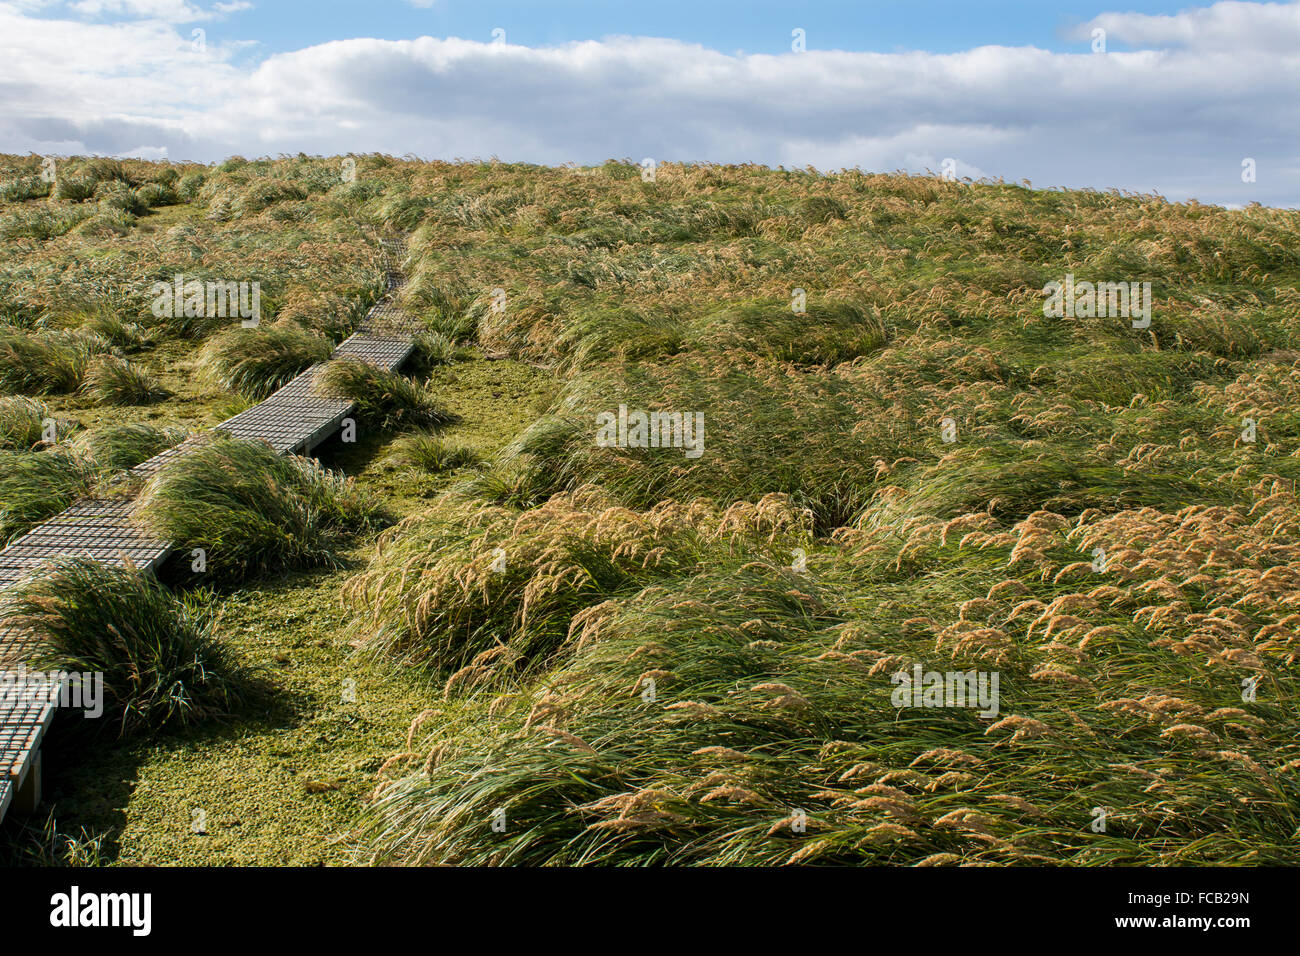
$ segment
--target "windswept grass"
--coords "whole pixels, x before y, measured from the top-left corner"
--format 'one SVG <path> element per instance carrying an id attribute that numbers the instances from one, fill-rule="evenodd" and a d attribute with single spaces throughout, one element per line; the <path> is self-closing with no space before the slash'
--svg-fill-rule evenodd
<path id="1" fill-rule="evenodd" d="M 7 179 L 0 183 L 0 201 L 19 203 L 32 199 L 43 198 L 49 195 L 52 185 L 35 175 Z"/>
<path id="2" fill-rule="evenodd" d="M 149 334 L 139 323 L 125 319 L 110 308 L 100 307 L 92 310 L 85 315 L 80 327 L 86 331 L 102 337 L 113 347 L 130 350 L 139 348 L 149 340 Z"/>
<path id="3" fill-rule="evenodd" d="M 427 332 L 417 336 L 415 361 L 426 368 L 453 364 L 466 358 L 466 350 L 447 335 L 439 332 Z"/>
<path id="4" fill-rule="evenodd" d="M 400 301 L 430 332 L 415 380 L 344 361 L 323 371 L 328 393 L 357 401 L 369 426 L 416 425 L 365 478 L 399 494 L 406 514 L 344 590 L 353 638 L 439 686 L 447 704 L 419 716 L 384 768 L 362 832 L 367 859 L 390 864 L 1294 864 L 1297 790 L 1295 643 L 1300 537 L 1300 213 L 1254 206 L 1236 211 L 1139 195 L 864 173 L 662 163 L 652 185 L 628 162 L 578 169 L 356 157 L 357 181 L 339 183 L 338 160 L 297 156 L 172 168 L 134 161 L 63 161 L 60 176 L 90 189 L 36 203 L 0 189 L 7 256 L 0 264 L 0 390 L 36 396 L 77 390 L 91 357 L 113 347 L 155 355 L 237 322 L 196 316 L 150 322 L 146 276 L 262 281 L 264 331 L 274 317 L 337 340 L 379 291 L 377 234 L 410 231 Z M 206 547 L 217 581 L 335 557 L 357 521 L 316 502 L 299 464 L 240 449 L 177 472 L 153 504 L 183 547 Z M 1045 316 L 1043 286 L 1070 273 L 1079 281 L 1152 283 L 1150 327 L 1119 317 Z M 894 702 L 895 678 L 913 668 L 1000 676 L 998 712 Z M 620 410 L 703 417 L 697 447 L 597 441 L 598 420 Z M 556 381 L 556 402 L 535 420 L 508 411 L 521 395 L 476 356 L 525 362 Z M 432 432 L 446 417 L 434 395 L 464 416 L 453 437 L 502 452 L 479 464 Z M 105 303 L 125 324 L 140 320 L 152 338 L 66 312 L 66 302 Z M 184 205 L 135 216 L 149 182 L 167 185 Z M 82 342 L 81 372 L 60 378 L 57 345 Z M 38 175 L 37 157 L 10 157 L 5 181 Z M 460 467 L 455 483 L 417 472 Z"/>
<path id="5" fill-rule="evenodd" d="M 184 440 L 187 434 L 185 429 L 173 427 L 158 427 L 141 423 L 130 425 L 106 425 L 83 432 L 72 441 L 72 447 L 94 463 L 99 469 L 109 472 L 124 471 L 150 459 Z"/>
<path id="6" fill-rule="evenodd" d="M 416 722 L 365 817 L 374 862 L 482 864 L 1127 864 L 1292 862 L 1299 754 L 1286 729 L 1296 702 L 1290 595 L 1300 578 L 1293 484 L 1299 476 L 1300 249 L 1294 211 L 1226 211 L 1149 196 L 1043 191 L 915 177 L 676 166 L 647 191 L 629 166 L 565 172 L 446 166 L 386 192 L 382 212 L 414 228 L 405 301 L 445 329 L 472 329 L 481 348 L 552 367 L 565 386 L 558 402 L 485 468 L 385 535 L 369 566 L 345 591 L 368 645 L 421 665 L 442 682 L 449 706 Z M 1152 281 L 1152 325 L 1145 331 L 1118 317 L 1063 320 L 1043 315 L 1043 284 L 1068 272 L 1095 282 Z M 913 667 L 1001 675 L 1000 712 L 895 705 L 890 692 Z M 598 420 L 620 410 L 703 416 L 703 448 L 598 441 Z M 719 534 L 715 522 L 749 503 L 789 517 L 763 535 Z M 1091 830 L 1096 806 L 1109 809 L 1107 832 Z M 1245 700 L 1243 680 L 1271 690 Z"/>
<path id="7" fill-rule="evenodd" d="M 183 550 L 205 549 L 209 579 L 224 584 L 287 569 L 337 565 L 339 548 L 350 536 L 376 526 L 384 519 L 379 504 L 358 490 L 351 479 L 325 469 L 312 459 L 279 455 L 264 443 L 220 438 L 168 461 L 146 485 L 137 502 L 134 513 L 149 532 Z"/>
<path id="8" fill-rule="evenodd" d="M 68 558 L 0 596 L 0 626 L 35 638 L 39 650 L 31 665 L 37 669 L 104 676 L 104 715 L 84 726 L 116 730 L 120 737 L 181 727 L 229 716 L 241 702 L 245 679 L 241 669 L 222 648 L 213 631 L 211 612 L 191 598 L 176 597 L 152 576 L 133 569 L 108 566 L 89 559 Z"/>
<path id="9" fill-rule="evenodd" d="M 166 398 L 170 393 L 165 389 L 143 368 L 123 358 L 112 355 L 98 357 L 92 364 L 85 378 L 84 389 L 99 404 L 116 406 L 153 404 Z"/>
<path id="10" fill-rule="evenodd" d="M 811 517 L 775 496 L 754 506 L 739 505 L 721 514 L 701 503 L 689 508 L 668 502 L 645 514 L 622 508 L 597 488 L 585 488 L 521 513 L 469 500 L 439 514 L 411 517 L 384 534 L 370 569 L 351 583 L 345 595 L 357 614 L 360 633 L 370 645 L 442 670 L 495 661 L 510 667 L 534 668 L 566 641 L 579 611 L 608 598 L 695 570 L 708 547 L 719 546 L 738 554 L 756 553 L 782 532 L 800 541 Z M 485 678 L 493 668 L 478 665 L 475 674 Z"/>
<path id="11" fill-rule="evenodd" d="M 222 387 L 254 400 L 265 398 L 311 366 L 328 359 L 333 348 L 328 339 L 304 329 L 294 323 L 278 323 L 270 326 L 254 328 L 233 328 L 216 336 L 205 346 L 200 359 L 200 366 L 209 377 Z"/>
<path id="12" fill-rule="evenodd" d="M 38 401 L 22 396 L 0 397 L 0 449 L 27 451 L 32 449 L 44 440 L 44 422 L 49 414 L 45 405 Z"/>
<path id="13" fill-rule="evenodd" d="M 450 312 L 435 307 L 424 315 L 424 323 L 431 336 L 440 336 L 444 339 L 459 345 L 467 344 L 473 341 L 477 330 L 477 321 L 463 310 L 455 311 L 453 306 Z"/>
<path id="14" fill-rule="evenodd" d="M 571 600 L 566 651 L 546 677 L 522 693 L 496 680 L 515 646 L 485 648 L 447 681 L 447 696 L 465 701 L 449 722 L 412 726 L 413 741 L 367 816 L 375 861 L 481 864 L 834 864 L 1049 863 L 1145 865 L 1284 862 L 1292 857 L 1299 753 L 1286 717 L 1296 689 L 1294 630 L 1266 622 L 1300 575 L 1300 509 L 1288 486 L 1266 480 L 1250 490 L 1253 508 L 1189 508 L 1179 517 L 1141 508 L 1073 521 L 1043 510 L 1006 530 L 986 513 L 873 529 L 845 529 L 832 546 L 810 547 L 805 570 L 771 559 L 799 539 L 777 534 L 766 559 L 712 546 L 697 553 L 701 565 L 653 587 L 600 587 L 583 602 L 585 575 L 573 587 L 525 589 L 546 610 Z M 1000 675 L 1000 708 L 900 705 L 893 692 L 913 666 Z M 514 589 L 497 587 L 474 621 L 517 607 Z M 461 603 L 434 589 L 437 614 L 454 613 Z M 507 831 L 490 835 L 493 808 L 505 810 Z M 1243 703 L 1245 678 L 1270 692 Z M 1105 833 L 1089 827 L 1099 805 L 1109 812 Z M 1111 557 L 1104 573 L 1089 566 L 1098 546 Z M 1202 573 L 1211 552 L 1227 563 L 1218 575 Z"/>
<path id="15" fill-rule="evenodd" d="M 347 356 L 330 361 L 315 378 L 314 388 L 318 395 L 343 398 L 356 402 L 361 419 L 382 428 L 411 427 L 427 428 L 440 426 L 455 420 L 455 416 L 441 405 L 428 387 L 400 374 L 379 369 L 358 358 Z"/>
<path id="16" fill-rule="evenodd" d="M 0 392 L 40 394 L 66 393 L 75 391 L 83 384 L 92 359 L 109 351 L 108 343 L 94 334 L 78 333 L 0 331 Z"/>
<path id="17" fill-rule="evenodd" d="M 852 521 L 869 500 L 877 475 L 877 463 L 919 453 L 926 443 L 922 418 L 904 405 L 855 386 L 846 376 L 790 368 L 730 351 L 715 358 L 684 355 L 654 363 L 610 364 L 571 379 L 557 407 L 560 413 L 537 421 L 503 456 L 528 472 L 537 493 L 545 495 L 598 480 L 632 507 L 647 508 L 666 498 L 687 499 L 697 496 L 728 500 L 755 499 L 771 491 L 788 493 L 813 510 L 820 527 L 827 530 Z M 703 431 L 694 435 L 700 455 L 688 459 L 684 443 L 676 447 L 602 447 L 596 444 L 598 415 L 617 415 L 620 405 L 634 411 L 676 413 L 695 423 L 702 415 Z"/>
<path id="18" fill-rule="evenodd" d="M 93 211 L 85 208 L 62 209 L 43 207 L 21 209 L 0 217 L 0 239 L 11 240 L 27 239 L 50 240 L 65 234 L 93 216 Z"/>
<path id="19" fill-rule="evenodd" d="M 482 455 L 472 446 L 425 432 L 415 432 L 399 436 L 390 446 L 385 459 L 388 463 L 431 473 L 439 473 L 457 469 L 477 467 L 483 462 Z"/>
<path id="20" fill-rule="evenodd" d="M 94 475 L 93 465 L 79 456 L 60 449 L 36 452 L 0 451 L 0 542 L 5 542 L 43 520 L 62 511 L 89 491 Z"/>
<path id="21" fill-rule="evenodd" d="M 172 205 L 179 201 L 177 194 L 170 186 L 158 183 L 147 183 L 136 190 L 137 195 L 142 203 L 147 207 L 158 207 Z"/>

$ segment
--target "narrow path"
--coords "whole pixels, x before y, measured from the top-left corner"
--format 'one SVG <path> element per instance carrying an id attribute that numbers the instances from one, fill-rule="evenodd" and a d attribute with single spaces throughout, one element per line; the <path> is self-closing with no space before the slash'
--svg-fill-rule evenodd
<path id="1" fill-rule="evenodd" d="M 131 520 L 132 502 L 124 498 L 86 499 L 32 529 L 0 551 L 0 590 L 15 585 L 51 560 L 63 557 L 86 557 L 102 563 L 154 571 L 171 552 L 171 544 L 152 539 Z M 357 406 L 349 400 L 322 398 L 313 394 L 314 380 L 326 363 L 317 363 L 263 401 L 213 428 L 239 439 L 264 440 L 280 454 L 308 453 L 334 433 Z M 12 804 L 29 811 L 40 803 L 40 743 L 54 716 L 56 703 L 45 682 L 6 686 L 0 696 L 0 821 Z M 330 358 L 354 357 L 385 370 L 396 370 L 413 353 L 419 320 L 392 305 L 392 295 L 404 281 L 399 265 L 404 252 L 403 242 L 383 243 L 387 296 L 368 311 L 355 332 L 336 348 Z M 0 677 L 15 672 L 32 654 L 30 643 L 11 630 L 0 630 Z M 170 459 L 184 453 L 197 439 L 189 439 L 130 470 L 132 474 L 148 478 Z"/>

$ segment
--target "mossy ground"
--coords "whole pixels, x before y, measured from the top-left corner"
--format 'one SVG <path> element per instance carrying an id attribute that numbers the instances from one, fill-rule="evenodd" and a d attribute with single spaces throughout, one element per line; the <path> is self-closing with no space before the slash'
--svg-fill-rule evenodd
<path id="1" fill-rule="evenodd" d="M 355 857 L 346 837 L 385 757 L 402 749 L 411 720 L 442 700 L 441 690 L 418 673 L 363 661 L 348 643 L 348 617 L 339 600 L 340 585 L 365 562 L 372 542 L 359 539 L 343 556 L 344 568 L 292 573 L 257 582 L 218 598 L 220 633 L 268 689 L 245 713 L 223 725 L 141 741 L 85 740 L 56 725 L 45 747 L 45 805 L 39 817 L 10 821 L 0 855 L 61 863 L 68 859 L 67 836 L 98 843 L 97 862 L 128 865 L 324 865 L 349 863 Z M 474 359 L 432 371 L 429 378 L 440 399 L 462 417 L 444 433 L 491 455 L 546 409 L 554 394 L 549 374 L 518 362 Z M 422 509 L 455 475 L 420 475 L 383 464 L 383 450 L 395 435 L 368 433 L 360 422 L 359 440 L 349 446 L 334 440 L 317 450 L 326 465 L 344 470 L 383 499 L 397 517 Z M 230 399 L 188 383 L 183 355 L 162 347 L 151 356 L 173 384 L 189 390 L 194 401 L 136 410 L 133 419 L 197 425 L 214 423 Z M 92 425 L 98 413 L 122 415 L 64 398 L 59 412 Z M 206 821 L 206 834 L 193 832 L 199 810 Z M 51 813 L 56 838 L 40 829 Z"/>

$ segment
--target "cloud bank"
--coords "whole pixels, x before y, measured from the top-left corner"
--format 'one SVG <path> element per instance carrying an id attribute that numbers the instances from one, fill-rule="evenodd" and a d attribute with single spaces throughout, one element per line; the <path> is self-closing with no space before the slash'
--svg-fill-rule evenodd
<path id="1" fill-rule="evenodd" d="M 622 158 L 938 171 L 946 158 L 956 160 L 958 174 L 1031 180 L 1039 186 L 1113 187 L 1228 204 L 1300 205 L 1300 4 L 1227 2 L 1163 17 L 1110 12 L 1071 29 L 1080 52 L 1063 54 L 1030 47 L 982 47 L 952 54 L 843 52 L 812 49 L 780 55 L 730 54 L 675 40 L 623 36 L 542 48 L 426 37 L 400 41 L 359 38 L 330 42 L 245 63 L 248 42 L 224 18 L 243 3 L 202 8 L 181 0 L 83 0 L 53 17 L 31 0 L 0 5 L 0 150 L 47 154 L 94 153 L 207 160 L 238 154 L 382 152 L 444 158 L 487 157 L 552 164 Z M 1095 29 L 1105 30 L 1108 52 L 1095 54 L 1088 45 Z M 1257 182 L 1241 182 L 1242 161 L 1255 159 Z M 123 22 L 97 22 L 107 13 L 132 15 Z"/>

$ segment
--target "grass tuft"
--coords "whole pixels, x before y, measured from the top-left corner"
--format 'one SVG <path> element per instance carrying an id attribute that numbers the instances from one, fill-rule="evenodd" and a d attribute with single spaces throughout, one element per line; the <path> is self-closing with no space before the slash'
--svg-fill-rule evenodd
<path id="1" fill-rule="evenodd" d="M 352 534 L 373 528 L 384 520 L 381 506 L 357 489 L 351 479 L 328 470 L 312 459 L 279 455 L 265 443 L 221 437 L 167 462 L 145 486 L 134 511 L 148 532 L 182 550 L 205 549 L 210 579 L 224 584 L 287 569 L 338 565 L 338 550 Z"/>
<path id="2" fill-rule="evenodd" d="M 92 357 L 108 352 L 108 343 L 98 336 L 87 333 L 72 333 L 0 331 L 0 393 L 16 393 L 45 394 L 74 392 L 83 384 Z"/>
<path id="3" fill-rule="evenodd" d="M 173 427 L 157 427 L 143 423 L 126 425 L 106 425 L 83 432 L 71 443 L 73 448 L 95 463 L 98 468 L 110 472 L 126 471 L 183 441 L 188 433 L 185 429 Z"/>
<path id="4" fill-rule="evenodd" d="M 112 406 L 145 405 L 156 403 L 168 397 L 170 393 L 159 384 L 148 372 L 132 362 L 115 355 L 106 355 L 99 358 L 91 365 L 83 387 L 99 404 Z"/>
<path id="5" fill-rule="evenodd" d="M 230 715 L 241 703 L 243 677 L 239 668 L 215 638 L 209 614 L 192 599 L 177 597 L 151 575 L 129 568 L 112 567 L 89 559 L 64 559 L 5 593 L 0 602 L 0 625 L 35 639 L 38 649 L 31 665 L 39 670 L 102 675 L 104 692 L 102 728 L 115 727 L 120 737 L 186 726 Z"/>
<path id="6" fill-rule="evenodd" d="M 382 428 L 412 427 L 427 428 L 442 426 L 456 420 L 456 416 L 438 402 L 428 387 L 400 374 L 379 369 L 355 357 L 344 357 L 332 361 L 317 375 L 314 385 L 316 393 L 323 396 L 342 398 L 355 402 L 362 417 Z"/>
<path id="7" fill-rule="evenodd" d="M 0 451 L 0 542 L 6 542 L 16 535 L 25 532 L 33 525 L 64 510 L 89 491 L 94 474 L 92 464 L 80 456 L 61 449 L 33 452 Z"/>
<path id="8" fill-rule="evenodd" d="M 408 467 L 433 473 L 439 473 L 462 468 L 476 467 L 483 463 L 483 456 L 472 446 L 425 432 L 417 432 L 399 436 L 390 447 L 385 460 L 391 464 Z"/>
<path id="9" fill-rule="evenodd" d="M 45 405 L 38 401 L 22 396 L 0 397 L 0 449 L 19 450 L 30 450 L 43 441 L 44 435 L 44 423 L 49 413 Z"/>
<path id="10" fill-rule="evenodd" d="M 268 396 L 314 364 L 327 360 L 333 350 L 329 340 L 292 323 L 278 323 L 270 326 L 254 328 L 233 328 L 214 337 L 203 349 L 200 359 L 200 366 L 208 377 L 222 387 L 234 391 L 252 400 L 259 400 Z"/>

